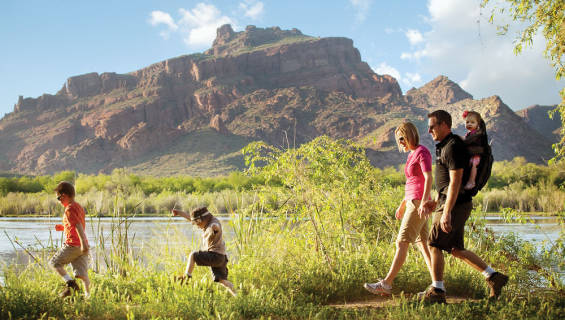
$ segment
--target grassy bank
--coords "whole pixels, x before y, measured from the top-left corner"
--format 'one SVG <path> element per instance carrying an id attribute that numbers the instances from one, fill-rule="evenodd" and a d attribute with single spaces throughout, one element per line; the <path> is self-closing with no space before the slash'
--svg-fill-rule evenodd
<path id="1" fill-rule="evenodd" d="M 394 241 L 399 224 L 391 214 L 398 203 L 398 187 L 381 178 L 376 170 L 370 166 L 362 151 L 346 142 L 319 138 L 297 149 L 283 151 L 256 142 L 245 149 L 250 174 L 263 176 L 266 181 L 249 192 L 235 191 L 224 202 L 235 236 L 227 245 L 230 253 L 229 276 L 239 294 L 234 298 L 212 281 L 208 268 L 197 268 L 190 282 L 184 286 L 172 281 L 174 275 L 182 273 L 188 251 L 196 248 L 196 239 L 186 239 L 178 230 L 167 228 L 156 231 L 154 240 L 138 251 L 131 250 L 134 239 L 127 238 L 128 221 L 136 209 L 127 207 L 125 194 L 114 195 L 114 227 L 107 249 L 97 254 L 103 256 L 92 271 L 92 297 L 86 301 L 79 297 L 61 301 L 55 294 L 62 289 L 62 280 L 51 271 L 41 267 L 56 248 L 36 248 L 41 261 L 19 270 L 12 266 L 5 269 L 5 286 L 0 287 L 0 318 L 87 318 L 100 319 L 201 318 L 242 319 L 264 318 L 285 319 L 346 319 L 350 318 L 433 319 L 440 317 L 479 319 L 524 318 L 562 319 L 565 303 L 563 282 L 554 270 L 563 267 L 565 250 L 563 234 L 543 251 L 513 235 L 497 237 L 485 228 L 483 220 L 472 218 L 466 231 L 466 247 L 480 255 L 494 268 L 509 275 L 510 281 L 500 301 L 488 304 L 486 283 L 482 275 L 451 257 L 447 257 L 445 279 L 448 293 L 474 300 L 455 305 L 423 305 L 411 299 L 400 299 L 399 306 L 387 306 L 377 309 L 336 309 L 331 304 L 370 297 L 362 287 L 362 283 L 384 277 L 395 253 Z M 431 281 L 421 255 L 412 247 L 408 259 L 394 285 L 393 293 L 411 295 L 425 289 Z M 89 235 L 95 250 L 101 250 L 100 237 Z"/>

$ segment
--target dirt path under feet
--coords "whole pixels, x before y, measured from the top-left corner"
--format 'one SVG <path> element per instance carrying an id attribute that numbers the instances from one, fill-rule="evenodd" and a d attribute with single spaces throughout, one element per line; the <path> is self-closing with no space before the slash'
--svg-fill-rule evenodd
<path id="1" fill-rule="evenodd" d="M 401 295 L 391 296 L 383 296 L 373 295 L 358 299 L 354 301 L 341 302 L 333 303 L 328 306 L 342 309 L 374 308 L 380 308 L 390 306 L 399 306 L 401 301 Z M 476 299 L 472 299 L 467 297 L 451 296 L 447 296 L 446 299 L 448 304 L 455 304 L 465 302 L 477 302 L 481 300 Z M 416 295 L 405 295 L 405 298 L 409 300 L 417 301 Z"/>

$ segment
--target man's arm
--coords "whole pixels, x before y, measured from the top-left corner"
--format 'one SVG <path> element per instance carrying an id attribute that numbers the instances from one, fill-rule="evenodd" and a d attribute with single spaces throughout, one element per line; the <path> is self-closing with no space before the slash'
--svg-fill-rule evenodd
<path id="1" fill-rule="evenodd" d="M 89 249 L 89 245 L 86 239 L 87 239 L 86 236 L 84 229 L 81 223 L 78 223 L 74 226 L 76 227 L 80 242 L 81 246 L 81 250 L 83 253 L 87 253 Z"/>
<path id="2" fill-rule="evenodd" d="M 451 232 L 451 211 L 456 202 L 461 184 L 463 172 L 462 167 L 461 169 L 449 170 L 450 182 L 449 182 L 445 205 L 444 206 L 442 216 L 440 221 L 440 225 L 443 231 L 447 233 Z"/>

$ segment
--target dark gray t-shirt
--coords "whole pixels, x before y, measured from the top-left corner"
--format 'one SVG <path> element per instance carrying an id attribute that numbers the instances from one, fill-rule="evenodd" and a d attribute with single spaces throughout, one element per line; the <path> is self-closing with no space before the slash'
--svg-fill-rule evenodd
<path id="1" fill-rule="evenodd" d="M 438 191 L 440 204 L 445 203 L 450 179 L 449 174 L 449 170 L 464 169 L 468 167 L 469 155 L 462 139 L 458 136 L 452 133 L 451 133 L 436 145 L 436 159 L 435 178 L 436 190 Z M 471 201 L 471 197 L 460 190 L 456 203 Z M 468 173 L 464 170 L 462 182 L 466 180 Z"/>

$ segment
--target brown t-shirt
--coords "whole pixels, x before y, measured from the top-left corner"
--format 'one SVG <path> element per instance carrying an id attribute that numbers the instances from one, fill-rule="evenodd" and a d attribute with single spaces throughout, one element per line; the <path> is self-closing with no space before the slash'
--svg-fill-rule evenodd
<path id="1" fill-rule="evenodd" d="M 222 231 L 222 227 L 220 221 L 215 217 L 213 215 L 209 222 L 205 228 L 203 234 L 203 244 L 204 248 L 208 251 L 215 252 L 221 254 L 226 254 L 225 247 L 225 243 L 222 236 L 223 232 Z M 213 224 L 218 226 L 217 231 L 212 228 Z"/>

